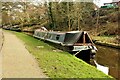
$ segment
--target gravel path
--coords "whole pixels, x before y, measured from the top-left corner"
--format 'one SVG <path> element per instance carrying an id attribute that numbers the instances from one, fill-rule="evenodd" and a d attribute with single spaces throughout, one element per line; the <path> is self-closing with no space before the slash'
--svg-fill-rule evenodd
<path id="1" fill-rule="evenodd" d="M 2 51 L 2 59 L 3 57 L 2 61 L 3 65 L 2 63 L 2 77 L 5 78 L 47 78 L 47 76 L 46 75 L 42 73 L 42 71 L 39 67 L 38 63 L 37 62 L 34 58 L 27 50 L 24 45 L 22 41 L 17 38 L 16 36 L 11 33 L 4 31 L 4 43 L 1 53 Z"/>

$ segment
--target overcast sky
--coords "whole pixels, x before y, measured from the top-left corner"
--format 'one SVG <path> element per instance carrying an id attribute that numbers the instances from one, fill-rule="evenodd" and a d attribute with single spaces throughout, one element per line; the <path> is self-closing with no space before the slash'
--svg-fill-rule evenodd
<path id="1" fill-rule="evenodd" d="M 94 2 L 98 7 L 99 5 L 99 7 L 104 5 L 104 3 L 111 3 L 113 1 L 118 1 L 116 2 L 120 1 L 120 0 L 1 0 L 1 2 L 15 2 L 13 1 L 17 2 L 21 2 L 25 1 L 29 2 L 33 2 L 38 3 L 36 2 L 40 3 L 41 1 L 41 3 L 48 2 Z"/>

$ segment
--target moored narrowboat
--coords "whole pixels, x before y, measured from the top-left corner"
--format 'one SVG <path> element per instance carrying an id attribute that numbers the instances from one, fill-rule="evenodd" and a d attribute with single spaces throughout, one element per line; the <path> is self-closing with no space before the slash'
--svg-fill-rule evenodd
<path id="1" fill-rule="evenodd" d="M 61 45 L 61 47 L 64 47 L 62 48 L 69 52 L 74 52 L 74 54 L 75 56 L 80 58 L 84 60 L 84 61 L 88 61 L 92 58 L 93 58 L 97 50 L 97 49 L 95 45 L 92 41 L 92 40 L 86 31 L 77 31 L 63 32 L 47 31 L 42 31 L 38 29 L 36 30 L 35 31 L 33 36 L 37 38 L 39 38 L 43 40 L 51 42 L 57 44 Z"/>

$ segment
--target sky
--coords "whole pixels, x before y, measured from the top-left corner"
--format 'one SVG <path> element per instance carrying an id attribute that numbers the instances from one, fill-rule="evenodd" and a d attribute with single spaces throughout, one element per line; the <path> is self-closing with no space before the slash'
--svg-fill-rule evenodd
<path id="1" fill-rule="evenodd" d="M 105 2 L 106 3 L 110 3 L 114 1 L 118 1 L 116 2 L 120 1 L 120 0 L 35 0 L 38 1 L 45 1 L 50 2 L 48 1 L 52 2 L 51 1 L 55 2 L 53 1 L 58 2 L 92 2 L 98 6 L 99 7 L 103 6 Z"/>
<path id="2" fill-rule="evenodd" d="M 95 4 L 99 7 L 103 6 L 105 2 L 106 3 L 111 3 L 113 0 L 1 0 L 1 2 L 15 2 L 13 1 L 18 2 L 23 2 L 24 1 L 29 2 L 33 2 L 37 3 L 38 1 L 38 3 L 51 2 L 93 2 Z M 120 1 L 120 0 L 114 0 L 115 1 Z"/>

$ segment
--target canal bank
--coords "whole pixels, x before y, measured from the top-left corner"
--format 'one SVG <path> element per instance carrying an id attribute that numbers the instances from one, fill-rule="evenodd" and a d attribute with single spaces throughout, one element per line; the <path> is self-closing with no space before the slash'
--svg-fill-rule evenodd
<path id="1" fill-rule="evenodd" d="M 104 42 L 97 40 L 93 40 L 95 44 L 103 46 L 105 46 L 113 48 L 120 49 L 120 44 L 116 44 L 112 43 Z"/>
<path id="2" fill-rule="evenodd" d="M 109 80 L 110 76 L 106 75 L 92 66 L 77 58 L 66 52 L 60 51 L 53 47 L 39 40 L 24 34 L 20 33 L 15 33 L 20 39 L 24 41 L 27 48 L 35 57 L 37 59 L 40 66 L 44 71 L 44 73 L 48 75 L 49 77 L 54 78 L 92 78 L 93 80 L 97 78 L 108 78 Z"/>
<path id="3" fill-rule="evenodd" d="M 119 76 L 120 76 L 118 72 L 118 71 L 119 69 L 120 70 L 118 66 L 119 65 L 120 65 L 119 63 L 118 65 L 118 59 L 119 57 L 120 58 L 119 56 L 118 58 L 118 55 L 117 51 L 118 53 L 117 49 L 118 51 L 118 46 L 117 45 L 113 46 L 112 44 L 108 44 L 98 40 L 94 40 L 95 43 L 98 49 L 98 52 L 97 52 L 95 60 L 96 60 L 98 64 L 102 66 L 102 65 L 108 67 L 109 69 L 108 70 L 108 74 L 112 76 L 118 80 L 119 78 L 120 80 Z M 33 36 L 31 34 L 25 33 L 28 35 Z M 96 67 L 95 63 L 92 62 L 94 66 L 95 65 Z M 105 72 L 103 70 L 100 71 Z M 109 50 L 108 51 L 108 52 L 105 51 Z M 110 53 L 111 51 L 112 53 L 113 54 Z M 110 57 L 108 56 L 111 55 Z M 111 54 L 108 54 L 109 53 Z M 107 59 L 109 60 L 106 60 Z"/>
<path id="4" fill-rule="evenodd" d="M 102 46 L 105 46 L 113 48 L 120 49 L 120 41 L 119 36 L 117 36 L 113 35 L 115 36 L 92 36 L 93 40 L 94 43 Z"/>

